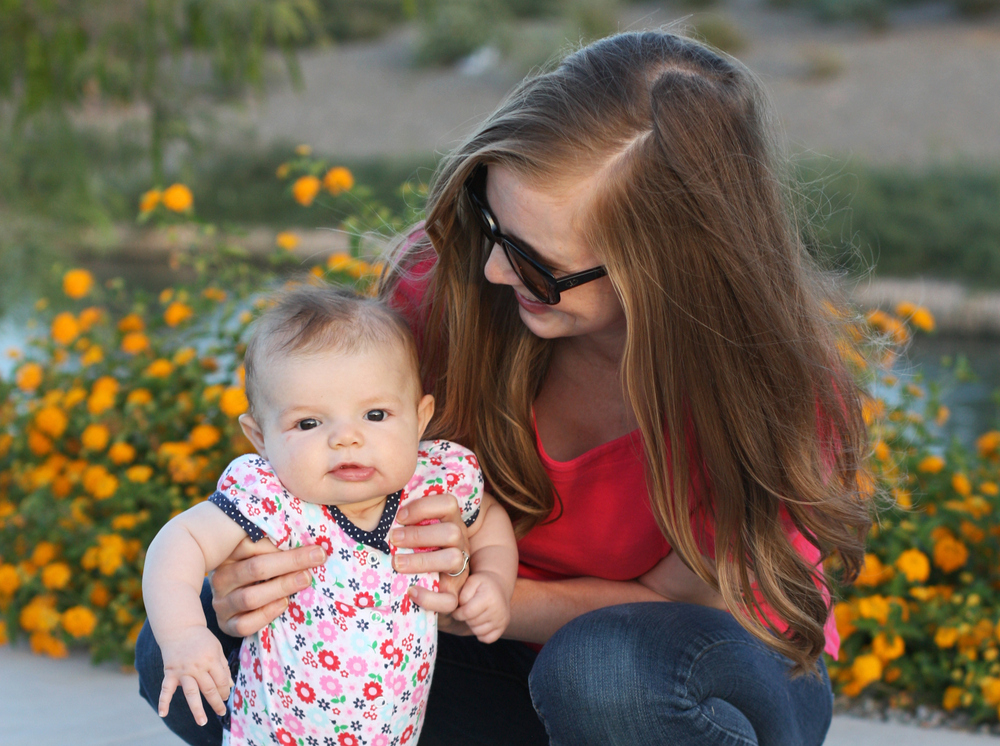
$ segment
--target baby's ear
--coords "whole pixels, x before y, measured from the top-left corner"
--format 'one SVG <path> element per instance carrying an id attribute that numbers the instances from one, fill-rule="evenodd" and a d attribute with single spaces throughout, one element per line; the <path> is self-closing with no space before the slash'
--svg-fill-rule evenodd
<path id="1" fill-rule="evenodd" d="M 428 394 L 423 396 L 418 404 L 417 412 L 418 416 L 418 431 L 421 438 L 433 415 L 435 406 L 434 397 Z"/>
<path id="2" fill-rule="evenodd" d="M 239 423 L 245 435 L 251 442 L 258 453 L 261 457 L 267 458 L 265 451 L 263 433 L 261 428 L 251 414 L 246 413 L 239 416 Z"/>

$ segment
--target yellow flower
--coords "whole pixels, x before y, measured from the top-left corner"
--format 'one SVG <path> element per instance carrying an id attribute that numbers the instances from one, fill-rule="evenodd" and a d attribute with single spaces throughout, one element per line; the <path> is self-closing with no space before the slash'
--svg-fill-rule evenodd
<path id="1" fill-rule="evenodd" d="M 0 619 L 0 646 L 6 645 L 9 641 L 6 624 L 6 622 Z"/>
<path id="2" fill-rule="evenodd" d="M 61 562 L 55 562 L 44 567 L 41 574 L 41 579 L 43 584 L 47 589 L 54 590 L 60 590 L 66 586 L 71 578 L 71 570 L 68 564 Z"/>
<path id="3" fill-rule="evenodd" d="M 127 469 L 125 473 L 127 478 L 134 483 L 144 483 L 149 480 L 153 473 L 153 469 L 146 465 L 137 465 Z"/>
<path id="4" fill-rule="evenodd" d="M 149 516 L 144 510 L 141 514 L 123 514 L 115 517 L 112 521 L 111 527 L 116 530 L 128 530 L 132 529 L 137 525 L 142 522 Z"/>
<path id="5" fill-rule="evenodd" d="M 1000 487 L 994 482 L 987 481 L 980 484 L 979 489 L 983 494 L 991 496 L 997 496 L 1000 492 Z"/>
<path id="6" fill-rule="evenodd" d="M 119 441 L 112 445 L 108 452 L 108 456 L 111 461 L 117 465 L 120 465 L 131 462 L 135 457 L 135 448 L 127 443 Z"/>
<path id="7" fill-rule="evenodd" d="M 98 415 L 114 406 L 117 392 L 119 387 L 117 380 L 109 376 L 104 376 L 96 380 L 92 388 L 90 396 L 87 402 L 87 407 L 89 412 L 94 415 Z"/>
<path id="8" fill-rule="evenodd" d="M 929 576 L 930 570 L 930 562 L 926 555 L 918 549 L 913 548 L 902 552 L 896 561 L 895 565 L 906 577 L 909 582 L 914 583 L 914 582 L 921 583 L 925 582 Z"/>
<path id="9" fill-rule="evenodd" d="M 246 412 L 248 404 L 244 390 L 238 387 L 227 387 L 220 397 L 219 406 L 221 411 L 228 416 L 234 418 Z"/>
<path id="10" fill-rule="evenodd" d="M 993 430 L 986 433 L 979 437 L 976 442 L 978 452 L 984 458 L 996 455 L 1000 445 L 1000 431 Z"/>
<path id="11" fill-rule="evenodd" d="M 875 586 L 888 579 L 886 576 L 885 569 L 881 561 L 876 555 L 868 553 L 864 556 L 865 563 L 855 582 L 857 585 L 868 586 Z"/>
<path id="12" fill-rule="evenodd" d="M 104 466 L 99 464 L 89 466 L 84 472 L 81 480 L 86 491 L 98 500 L 107 499 L 114 495 L 118 487 L 118 479 L 114 475 L 110 474 Z"/>
<path id="13" fill-rule="evenodd" d="M 30 362 L 23 365 L 18 371 L 16 378 L 16 384 L 22 390 L 28 392 L 35 390 L 41 384 L 43 377 L 43 370 L 42 366 L 34 362 Z"/>
<path id="14" fill-rule="evenodd" d="M 941 537 L 935 544 L 933 552 L 934 563 L 945 572 L 951 572 L 964 566 L 968 559 L 968 550 L 964 544 L 950 535 Z"/>
<path id="15" fill-rule="evenodd" d="M 935 634 L 934 639 L 935 644 L 940 648 L 944 649 L 953 647 L 957 641 L 959 635 L 957 629 L 946 627 L 939 627 Z"/>
<path id="16" fill-rule="evenodd" d="M 33 653 L 38 654 L 45 654 L 53 658 L 64 658 L 68 656 L 68 650 L 65 644 L 60 640 L 45 632 L 36 632 L 29 637 L 29 646 Z"/>
<path id="17" fill-rule="evenodd" d="M 911 314 L 909 320 L 913 325 L 922 330 L 928 332 L 934 331 L 935 323 L 933 316 L 928 309 L 922 307 L 918 307 Z"/>
<path id="18" fill-rule="evenodd" d="M 69 271 L 64 275 L 63 282 L 63 289 L 65 294 L 69 297 L 75 299 L 80 299 L 88 294 L 93 284 L 93 276 L 87 270 L 81 269 L 74 269 Z"/>
<path id="19" fill-rule="evenodd" d="M 885 334 L 890 336 L 895 343 L 901 344 L 907 341 L 908 335 L 906 328 L 899 320 L 880 310 L 874 310 L 867 314 L 868 322 L 874 327 L 878 329 Z"/>
<path id="20" fill-rule="evenodd" d="M 164 206 L 170 210 L 178 213 L 187 211 L 193 206 L 193 195 L 188 187 L 179 183 L 175 183 L 166 189 L 162 195 L 162 201 Z"/>
<path id="21" fill-rule="evenodd" d="M 290 167 L 288 163 L 281 163 L 277 168 L 275 174 L 277 178 L 282 180 L 288 177 L 290 171 Z"/>
<path id="22" fill-rule="evenodd" d="M 952 477 L 952 487 L 957 493 L 963 496 L 969 496 L 972 491 L 972 487 L 970 481 L 966 475 L 962 473 L 955 473 Z"/>
<path id="23" fill-rule="evenodd" d="M 299 245 L 300 241 L 299 237 L 295 233 L 288 231 L 284 231 L 277 234 L 276 239 L 276 245 L 287 251 L 292 251 Z"/>
<path id="24" fill-rule="evenodd" d="M 55 609 L 55 598 L 49 595 L 44 596 L 36 596 L 20 610 L 19 623 L 24 630 L 30 632 L 47 632 L 53 629 L 59 624 L 60 616 Z"/>
<path id="25" fill-rule="evenodd" d="M 73 341 L 80 333 L 80 327 L 75 317 L 70 312 L 63 312 L 54 317 L 51 327 L 51 335 L 54 341 L 62 345 L 67 345 Z"/>
<path id="26" fill-rule="evenodd" d="M 141 332 L 130 332 L 125 334 L 122 340 L 121 347 L 122 351 L 127 354 L 134 355 L 149 349 L 150 345 L 149 339 Z"/>
<path id="27" fill-rule="evenodd" d="M 964 691 L 961 687 L 954 686 L 947 687 L 943 696 L 942 707 L 947 711 L 954 711 L 961 703 L 962 696 Z"/>
<path id="28" fill-rule="evenodd" d="M 943 470 L 943 469 L 946 464 L 945 460 L 940 456 L 934 455 L 929 455 L 920 461 L 917 467 L 917 471 L 930 474 L 936 474 Z"/>
<path id="29" fill-rule="evenodd" d="M 890 454 L 889 447 L 881 440 L 877 440 L 873 448 L 873 455 L 879 460 L 884 462 L 889 460 Z"/>
<path id="30" fill-rule="evenodd" d="M 19 588 L 21 583 L 19 574 L 15 566 L 9 563 L 0 564 L 0 595 L 10 596 Z"/>
<path id="31" fill-rule="evenodd" d="M 189 442 L 195 450 L 201 450 L 212 447 L 220 440 L 221 434 L 218 429 L 211 425 L 207 424 L 201 424 L 193 428 L 188 438 Z"/>
<path id="32" fill-rule="evenodd" d="M 903 655 L 905 651 L 905 644 L 901 635 L 895 635 L 891 643 L 885 633 L 879 632 L 872 641 L 872 651 L 881 661 L 886 662 L 897 659 Z"/>
<path id="33" fill-rule="evenodd" d="M 34 421 L 35 426 L 42 432 L 54 438 L 59 438 L 65 430 L 68 424 L 68 417 L 62 410 L 54 406 L 45 406 L 38 411 L 35 416 Z"/>
<path id="34" fill-rule="evenodd" d="M 884 626 L 887 623 L 890 610 L 890 605 L 887 599 L 880 595 L 875 595 L 865 598 L 858 599 L 858 612 L 862 618 L 875 619 Z"/>
<path id="35" fill-rule="evenodd" d="M 145 323 L 141 317 L 135 313 L 131 313 L 121 319 L 118 323 L 118 330 L 124 333 L 142 331 L 145 329 Z"/>
<path id="36" fill-rule="evenodd" d="M 66 610 L 62 615 L 61 622 L 64 629 L 75 638 L 85 637 L 91 634 L 95 627 L 97 622 L 96 616 L 89 608 L 79 605 Z"/>
<path id="37" fill-rule="evenodd" d="M 52 450 L 52 442 L 46 436 L 34 429 L 30 429 L 28 435 L 28 445 L 33 454 L 37 456 L 42 456 Z"/>
<path id="38" fill-rule="evenodd" d="M 950 417 L 950 411 L 948 407 L 944 405 L 939 405 L 935 418 L 935 423 L 940 427 L 947 423 L 947 422 Z"/>
<path id="39" fill-rule="evenodd" d="M 82 366 L 86 367 L 97 364 L 103 361 L 104 357 L 102 348 L 98 345 L 91 345 L 81 357 L 80 361 Z"/>
<path id="40" fill-rule="evenodd" d="M 882 678 L 883 670 L 883 665 L 881 660 L 877 656 L 869 654 L 857 656 L 852 664 L 851 669 L 854 679 L 862 688 L 867 685 Z"/>
<path id="41" fill-rule="evenodd" d="M 183 366 L 195 358 L 197 354 L 195 349 L 190 347 L 185 347 L 176 352 L 173 357 L 173 363 L 178 366 Z"/>
<path id="42" fill-rule="evenodd" d="M 150 403 L 153 399 L 152 393 L 147 388 L 137 388 L 130 392 L 126 398 L 126 403 L 134 405 L 142 405 Z"/>
<path id="43" fill-rule="evenodd" d="M 205 388 L 202 393 L 202 397 L 204 401 L 209 402 L 219 398 L 223 392 L 224 387 L 218 384 L 213 384 Z"/>
<path id="44" fill-rule="evenodd" d="M 974 544 L 982 542 L 986 535 L 984 530 L 975 524 L 967 520 L 963 520 L 960 524 L 960 529 L 962 533 L 968 540 Z"/>
<path id="45" fill-rule="evenodd" d="M 175 327 L 193 317 L 194 313 L 193 309 L 185 303 L 175 301 L 168 306 L 164 313 L 164 320 L 168 326 Z"/>
<path id="46" fill-rule="evenodd" d="M 101 424 L 94 423 L 87 426 L 81 434 L 81 443 L 84 448 L 91 451 L 103 451 L 107 445 L 110 435 L 108 428 Z"/>
<path id="47" fill-rule="evenodd" d="M 227 295 L 225 291 L 215 287 L 208 287 L 202 291 L 202 295 L 204 298 L 218 302 L 222 302 L 226 300 Z"/>
<path id="48" fill-rule="evenodd" d="M 983 699 L 988 705 L 996 707 L 1000 703 L 1000 679 L 987 676 L 980 680 L 980 686 L 982 693 Z"/>
<path id="49" fill-rule="evenodd" d="M 141 213 L 148 213 L 155 209 L 161 200 L 162 194 L 159 189 L 152 189 L 145 192 L 141 197 L 139 207 Z"/>
<path id="50" fill-rule="evenodd" d="M 345 271 L 355 264 L 356 260 L 348 254 L 344 253 L 336 253 L 329 256 L 326 267 L 332 271 Z"/>
<path id="51" fill-rule="evenodd" d="M 163 378 L 169 376 L 173 371 L 174 367 L 171 362 L 163 358 L 159 358 L 151 363 L 144 372 L 144 375 L 156 378 Z"/>
<path id="52" fill-rule="evenodd" d="M 848 603 L 844 602 L 837 602 L 834 607 L 834 615 L 838 633 L 842 640 L 846 640 L 857 628 L 852 622 L 856 618 L 854 611 Z"/>
<path id="53" fill-rule="evenodd" d="M 160 292 L 158 299 L 161 304 L 167 304 L 173 299 L 175 292 L 174 288 L 166 288 Z"/>
<path id="54" fill-rule="evenodd" d="M 895 488 L 893 490 L 893 496 L 897 505 L 904 508 L 908 508 L 912 507 L 912 494 L 908 491 Z"/>
<path id="55" fill-rule="evenodd" d="M 323 179 L 323 185 L 332 195 L 337 196 L 343 192 L 348 191 L 354 186 L 354 178 L 351 172 L 345 167 L 332 167 L 325 175 Z"/>
<path id="56" fill-rule="evenodd" d="M 304 206 L 310 206 L 314 200 L 320 189 L 321 183 L 317 177 L 310 175 L 300 177 L 294 183 L 292 189 L 294 199 Z"/>
<path id="57" fill-rule="evenodd" d="M 107 589 L 102 583 L 96 582 L 93 587 L 89 596 L 89 600 L 91 604 L 99 608 L 104 608 L 110 602 L 111 598 L 110 592 Z"/>
<path id="58" fill-rule="evenodd" d="M 101 573 L 107 576 L 113 575 L 122 564 L 127 547 L 124 539 L 116 534 L 98 536 L 98 544 L 96 561 Z"/>

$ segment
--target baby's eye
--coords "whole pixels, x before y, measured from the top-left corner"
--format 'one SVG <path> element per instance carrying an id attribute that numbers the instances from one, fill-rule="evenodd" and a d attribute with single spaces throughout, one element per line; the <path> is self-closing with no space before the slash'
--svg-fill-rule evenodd
<path id="1" fill-rule="evenodd" d="M 317 419 L 311 418 L 307 418 L 298 422 L 297 425 L 298 429 L 303 430 L 310 430 L 318 427 L 320 423 Z"/>
<path id="2" fill-rule="evenodd" d="M 384 420 L 387 414 L 384 410 L 376 409 L 367 412 L 364 417 L 366 420 L 374 422 L 380 422 Z"/>

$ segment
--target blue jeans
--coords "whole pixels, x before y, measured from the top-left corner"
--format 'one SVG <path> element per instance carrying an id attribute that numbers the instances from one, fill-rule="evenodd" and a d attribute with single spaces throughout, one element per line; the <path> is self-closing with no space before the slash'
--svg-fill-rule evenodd
<path id="1" fill-rule="evenodd" d="M 538 654 L 521 643 L 504 640 L 486 646 L 473 639 L 440 634 L 437 662 L 420 746 L 543 746 L 585 746 L 589 744 L 670 744 L 674 746 L 819 746 L 825 738 L 832 714 L 832 695 L 824 666 L 819 664 L 820 676 L 789 678 L 790 662 L 747 633 L 728 613 L 699 606 L 667 602 L 622 605 L 591 612 L 565 625 Z M 204 728 L 195 724 L 179 691 L 164 722 L 191 746 L 219 746 L 222 728 L 214 717 Z M 136 667 L 140 674 L 140 693 L 155 707 L 162 679 L 162 659 L 147 626 L 136 647 Z M 206 586 L 202 597 L 210 627 L 219 636 Z M 227 654 L 239 640 L 221 636 Z"/>

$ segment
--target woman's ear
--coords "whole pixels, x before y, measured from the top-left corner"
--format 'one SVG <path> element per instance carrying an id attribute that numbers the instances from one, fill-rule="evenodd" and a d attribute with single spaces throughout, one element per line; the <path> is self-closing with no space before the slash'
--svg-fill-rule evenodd
<path id="1" fill-rule="evenodd" d="M 249 439 L 260 456 L 267 458 L 265 451 L 263 434 L 261 428 L 253 417 L 250 414 L 246 413 L 237 418 L 245 436 Z"/>
<path id="2" fill-rule="evenodd" d="M 419 436 L 422 437 L 433 415 L 435 402 L 433 396 L 428 394 L 423 396 L 418 404 L 417 412 L 418 418 L 418 428 Z"/>

